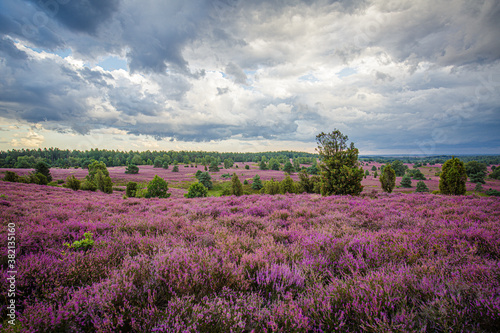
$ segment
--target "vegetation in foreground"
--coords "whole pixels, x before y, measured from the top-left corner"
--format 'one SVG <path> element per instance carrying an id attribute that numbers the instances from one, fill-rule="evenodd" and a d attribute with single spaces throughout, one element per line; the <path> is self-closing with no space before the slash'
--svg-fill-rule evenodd
<path id="1" fill-rule="evenodd" d="M 370 196 L 266 195 L 238 197 L 179 199 L 124 199 L 99 192 L 89 192 L 30 184 L 0 182 L 3 223 L 16 223 L 18 331 L 59 332 L 251 332 L 359 332 L 363 331 L 436 332 L 464 331 L 495 332 L 500 325 L 500 279 L 500 202 L 497 197 L 479 198 L 468 196 L 436 196 L 428 194 L 374 194 Z M 6 319 L 6 289 L 1 289 L 0 315 Z M 6 247 L 2 242 L 2 276 L 6 276 Z M 5 240 L 7 229 L 2 227 L 0 234 Z M 2 330 L 10 331 L 5 322 Z"/>

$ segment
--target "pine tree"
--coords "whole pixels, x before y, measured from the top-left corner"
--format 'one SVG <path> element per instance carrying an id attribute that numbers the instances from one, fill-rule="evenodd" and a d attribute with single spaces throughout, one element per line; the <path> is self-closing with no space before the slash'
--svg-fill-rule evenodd
<path id="1" fill-rule="evenodd" d="M 396 177 L 395 172 L 392 168 L 390 164 L 387 164 L 384 168 L 382 173 L 380 177 L 380 181 L 383 191 L 390 193 L 392 192 L 395 186 Z"/>
<path id="2" fill-rule="evenodd" d="M 405 188 L 410 188 L 412 187 L 411 176 L 410 178 L 409 174 L 405 174 L 402 179 L 400 183 L 401 186 Z"/>
<path id="3" fill-rule="evenodd" d="M 243 187 L 236 173 L 233 173 L 233 175 L 231 181 L 231 193 L 232 195 L 241 196 L 243 193 Z"/>
<path id="4" fill-rule="evenodd" d="M 457 158 L 453 157 L 453 158 L 447 161 L 443 164 L 442 169 L 440 176 L 439 189 L 442 194 L 455 195 L 464 195 L 466 192 L 466 187 L 465 185 L 467 177 L 464 162 Z"/>
<path id="5" fill-rule="evenodd" d="M 429 190 L 426 184 L 422 181 L 418 181 L 417 184 L 416 188 L 416 192 L 429 192 Z"/>
<path id="6" fill-rule="evenodd" d="M 253 177 L 253 181 L 251 186 L 253 190 L 258 190 L 262 189 L 263 186 L 259 175 L 257 174 Z"/>

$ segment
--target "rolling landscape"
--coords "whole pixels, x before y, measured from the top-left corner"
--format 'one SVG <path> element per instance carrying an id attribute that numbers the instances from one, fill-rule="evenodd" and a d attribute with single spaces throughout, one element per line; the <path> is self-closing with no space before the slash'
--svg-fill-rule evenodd
<path id="1" fill-rule="evenodd" d="M 500 1 L 496 0 L 61 0 L 0 0 L 0 333 L 333 333 L 500 333 Z"/>

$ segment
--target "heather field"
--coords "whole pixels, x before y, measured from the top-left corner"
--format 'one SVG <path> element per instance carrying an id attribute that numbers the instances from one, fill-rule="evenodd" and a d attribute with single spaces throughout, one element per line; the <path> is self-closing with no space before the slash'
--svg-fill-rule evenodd
<path id="1" fill-rule="evenodd" d="M 232 196 L 191 199 L 180 198 L 154 199 L 121 198 L 121 193 L 109 195 L 100 192 L 74 191 L 57 187 L 0 182 L 1 238 L 7 239 L 7 226 L 10 222 L 16 226 L 17 262 L 16 288 L 17 318 L 16 331 L 27 332 L 413 332 L 497 332 L 500 325 L 500 198 L 494 197 L 369 193 L 361 196 L 275 195 Z M 124 175 L 120 168 L 109 168 L 113 180 L 154 175 L 158 169 L 142 167 L 139 175 Z M 84 249 L 64 246 L 82 240 L 87 232 L 92 233 L 94 242 Z M 8 277 L 7 269 L 6 242 L 1 241 L 2 282 Z M 3 286 L 0 292 L 2 318 L 7 318 L 7 288 Z M 83 178 L 84 170 L 53 170 L 54 179 L 63 178 L 70 171 Z M 194 169 L 181 167 L 177 176 L 189 181 Z M 238 169 L 238 173 L 259 174 L 266 180 L 262 171 Z M 3 332 L 15 331 L 4 321 Z"/>

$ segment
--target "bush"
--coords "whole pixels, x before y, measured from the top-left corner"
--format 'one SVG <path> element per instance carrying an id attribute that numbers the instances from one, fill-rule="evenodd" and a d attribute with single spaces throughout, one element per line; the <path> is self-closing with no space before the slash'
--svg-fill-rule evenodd
<path id="1" fill-rule="evenodd" d="M 255 190 L 261 190 L 263 186 L 259 175 L 257 173 L 253 178 L 251 188 Z"/>
<path id="2" fill-rule="evenodd" d="M 474 189 L 474 191 L 478 192 L 482 192 L 483 191 L 483 187 L 481 183 L 477 182 L 479 183 L 476 183 L 476 185 Z"/>
<path id="3" fill-rule="evenodd" d="M 222 178 L 226 179 L 224 178 L 230 178 L 233 176 L 231 174 L 227 173 L 228 174 L 222 174 L 221 177 Z"/>
<path id="4" fill-rule="evenodd" d="M 48 180 L 46 176 L 40 173 L 33 173 L 29 175 L 29 183 L 32 183 L 40 185 L 46 185 L 48 184 Z"/>
<path id="5" fill-rule="evenodd" d="M 442 194 L 453 195 L 464 195 L 466 192 L 466 187 L 465 185 L 467 177 L 464 162 L 455 157 L 445 162 L 442 167 L 442 171 L 440 176 L 439 189 Z"/>
<path id="6" fill-rule="evenodd" d="M 492 167 L 493 172 L 489 175 L 489 178 L 500 180 L 500 168 L 495 168 L 494 171 Z"/>
<path id="7" fill-rule="evenodd" d="M 469 177 L 471 182 L 476 183 L 480 183 L 485 184 L 485 180 L 484 179 L 486 176 L 487 171 L 487 167 L 485 163 L 480 163 L 476 161 L 470 161 L 466 163 L 465 164 L 465 168 L 467 176 Z"/>
<path id="8" fill-rule="evenodd" d="M 163 170 L 164 169 L 168 169 L 169 167 L 169 163 L 168 162 L 164 162 L 162 165 Z"/>
<path id="9" fill-rule="evenodd" d="M 280 183 L 276 181 L 272 180 L 268 181 L 265 181 L 264 184 L 263 188 L 261 190 L 262 193 L 273 195 L 281 193 L 280 192 Z"/>
<path id="10" fill-rule="evenodd" d="M 244 169 L 245 168 L 247 170 L 251 169 L 250 168 L 249 165 L 245 165 Z"/>
<path id="11" fill-rule="evenodd" d="M 500 196 L 500 191 L 496 190 L 494 190 L 490 188 L 487 192 L 486 190 L 486 194 L 492 196 Z"/>
<path id="12" fill-rule="evenodd" d="M 377 169 L 375 165 L 373 166 L 372 166 L 371 170 L 374 171 L 378 170 Z"/>
<path id="13" fill-rule="evenodd" d="M 65 181 L 62 179 L 58 179 L 57 182 L 57 184 L 63 184 Z"/>
<path id="14" fill-rule="evenodd" d="M 412 187 L 411 178 L 408 174 L 405 174 L 402 179 L 400 183 L 401 186 L 405 188 L 410 188 Z"/>
<path id="15" fill-rule="evenodd" d="M 199 177 L 203 172 L 201 170 L 197 170 L 197 172 L 195 174 L 195 178 L 199 179 Z"/>
<path id="16" fill-rule="evenodd" d="M 174 165 L 172 172 L 179 172 L 179 168 L 178 165 Z"/>
<path id="17" fill-rule="evenodd" d="M 125 172 L 125 174 L 138 174 L 139 172 L 139 168 L 134 164 L 129 164 L 126 169 Z"/>
<path id="18" fill-rule="evenodd" d="M 289 174 L 293 173 L 294 169 L 293 165 L 289 162 L 291 161 L 287 161 L 284 165 L 283 170 L 284 172 Z"/>
<path id="19" fill-rule="evenodd" d="M 420 193 L 421 192 L 429 192 L 429 190 L 427 186 L 424 182 L 425 181 L 418 181 L 417 184 L 416 188 L 416 192 Z"/>
<path id="20" fill-rule="evenodd" d="M 90 191 L 96 191 L 97 189 L 97 187 L 94 182 L 92 182 L 88 180 L 83 180 L 85 181 L 81 182 L 80 187 L 81 190 Z"/>
<path id="21" fill-rule="evenodd" d="M 3 180 L 5 181 L 14 182 L 18 182 L 19 180 L 19 176 L 14 172 L 10 171 L 6 171 Z"/>
<path id="22" fill-rule="evenodd" d="M 110 194 L 113 192 L 113 184 L 110 177 L 105 175 L 102 171 L 103 170 L 98 170 L 94 178 L 94 181 L 96 185 L 97 189 L 105 193 Z"/>
<path id="23" fill-rule="evenodd" d="M 69 188 L 75 191 L 79 190 L 81 186 L 81 181 L 72 175 L 71 175 L 66 178 L 66 182 L 65 187 Z"/>
<path id="24" fill-rule="evenodd" d="M 138 184 L 135 182 L 131 181 L 127 183 L 126 188 L 126 196 L 131 197 L 135 197 L 138 188 Z"/>
<path id="25" fill-rule="evenodd" d="M 39 161 L 35 166 L 35 174 L 38 173 L 42 174 L 46 177 L 48 182 L 50 182 L 52 181 L 52 177 L 50 173 L 50 169 L 48 164 L 42 161 Z"/>
<path id="26" fill-rule="evenodd" d="M 218 172 L 219 170 L 219 168 L 216 162 L 215 161 L 211 163 L 209 167 L 209 171 L 212 172 Z"/>
<path id="27" fill-rule="evenodd" d="M 148 183 L 147 187 L 146 198 L 158 197 L 159 198 L 166 198 L 170 197 L 171 193 L 167 193 L 168 189 L 168 183 L 163 179 L 157 175 L 155 175 L 155 177 Z"/>
<path id="28" fill-rule="evenodd" d="M 382 173 L 380 177 L 380 181 L 383 191 L 390 193 L 392 192 L 395 186 L 395 182 L 396 178 L 395 171 L 392 169 L 391 164 L 387 164 L 384 168 Z"/>
<path id="29" fill-rule="evenodd" d="M 200 182 L 196 182 L 196 183 L 191 184 L 188 190 L 188 193 L 187 193 L 183 195 L 187 198 L 206 197 L 208 192 L 207 188 L 202 184 Z"/>
<path id="30" fill-rule="evenodd" d="M 213 187 L 213 183 L 212 183 L 210 174 L 207 172 L 201 172 L 197 178 L 198 178 L 199 182 L 203 185 L 208 189 L 212 189 Z"/>
<path id="31" fill-rule="evenodd" d="M 249 185 L 248 180 L 245 179 L 243 183 L 243 185 L 248 185 L 248 183 Z"/>
<path id="32" fill-rule="evenodd" d="M 286 176 L 280 183 L 279 188 L 280 193 L 284 194 L 287 193 L 297 193 L 297 187 L 296 185 L 290 176 Z"/>
<path id="33" fill-rule="evenodd" d="M 243 188 L 241 183 L 239 180 L 238 176 L 234 173 L 231 180 L 231 195 L 234 195 L 239 196 L 243 195 Z"/>

